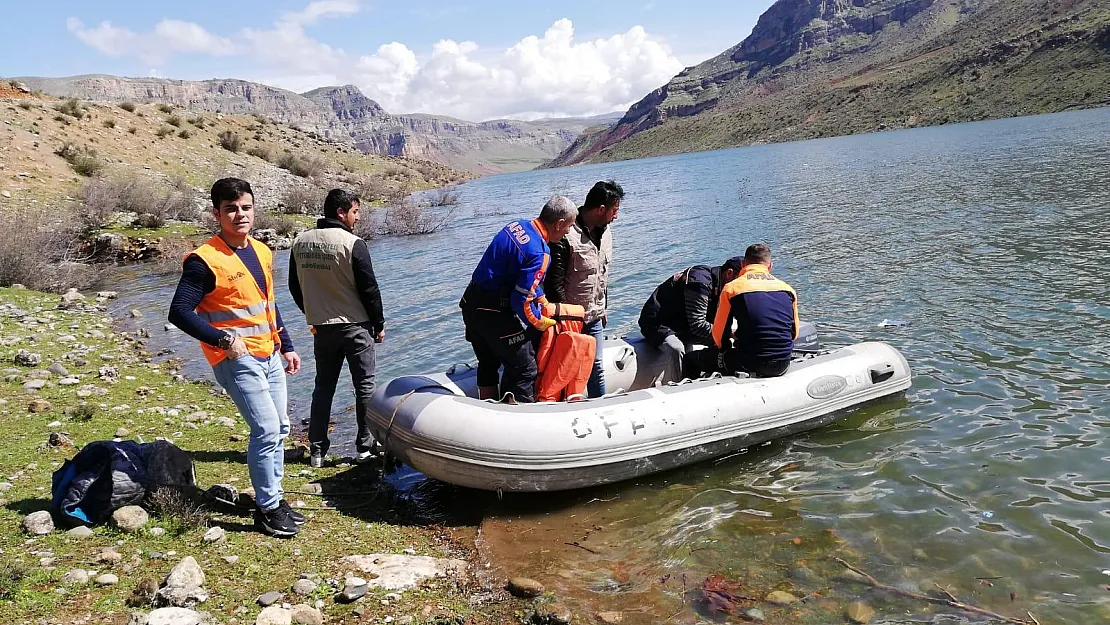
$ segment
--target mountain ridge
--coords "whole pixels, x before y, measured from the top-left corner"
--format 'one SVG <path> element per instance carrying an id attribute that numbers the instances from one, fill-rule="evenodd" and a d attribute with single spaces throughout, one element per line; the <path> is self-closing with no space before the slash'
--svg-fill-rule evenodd
<path id="1" fill-rule="evenodd" d="M 761 16 L 751 35 L 719 55 L 685 70 L 632 106 L 616 125 L 583 133 L 550 167 L 917 126 L 1049 112 L 1110 104 L 1110 10 L 1097 0 L 779 0 Z"/>
<path id="2" fill-rule="evenodd" d="M 226 114 L 258 114 L 302 129 L 328 140 L 351 144 L 367 153 L 422 158 L 479 174 L 498 173 L 532 168 L 556 156 L 575 139 L 582 130 L 597 123 L 588 118 L 533 120 L 493 120 L 474 122 L 427 114 L 392 114 L 353 85 L 331 85 L 300 93 L 246 80 L 230 78 L 195 81 L 160 78 L 122 77 L 103 74 L 88 74 L 67 77 L 16 77 L 10 78 L 52 96 L 102 102 L 164 103 L 186 108 Z"/>

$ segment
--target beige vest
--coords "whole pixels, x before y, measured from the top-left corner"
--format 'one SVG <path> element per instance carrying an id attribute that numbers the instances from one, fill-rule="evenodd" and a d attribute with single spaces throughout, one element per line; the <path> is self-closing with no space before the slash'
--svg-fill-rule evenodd
<path id="1" fill-rule="evenodd" d="M 341 228 L 316 228 L 304 232 L 295 239 L 292 249 L 292 261 L 296 262 L 298 280 L 301 287 L 307 323 L 312 326 L 347 323 L 363 323 L 369 321 L 369 317 L 357 293 L 352 267 L 352 250 L 359 237 Z"/>
<path id="2" fill-rule="evenodd" d="M 611 228 L 607 227 L 602 235 L 600 250 L 576 220 L 572 229 L 565 237 L 570 246 L 570 256 L 564 282 L 567 303 L 582 306 L 585 310 L 585 322 L 590 323 L 598 320 L 605 316 L 608 273 L 613 248 Z"/>

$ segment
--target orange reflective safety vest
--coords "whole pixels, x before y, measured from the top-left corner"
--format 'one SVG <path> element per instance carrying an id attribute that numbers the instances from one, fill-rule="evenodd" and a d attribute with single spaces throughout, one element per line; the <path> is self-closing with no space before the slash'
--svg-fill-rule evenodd
<path id="1" fill-rule="evenodd" d="M 253 276 L 231 248 L 217 235 L 186 256 L 196 254 L 215 275 L 215 289 L 202 299 L 196 310 L 197 314 L 215 328 L 242 339 L 252 356 L 269 358 L 280 346 L 276 317 L 272 273 L 273 258 L 270 248 L 249 236 L 247 240 L 254 250 L 266 277 L 266 293 L 262 292 Z M 214 366 L 226 358 L 226 351 L 201 342 L 201 348 L 209 364 Z"/>
<path id="2" fill-rule="evenodd" d="M 596 339 L 583 333 L 585 311 L 582 306 L 570 304 L 547 304 L 543 307 L 543 316 L 554 320 L 555 324 L 542 333 L 537 356 L 539 375 L 537 380 L 536 401 L 561 401 L 573 396 L 584 394 L 592 371 L 596 348 Z"/>

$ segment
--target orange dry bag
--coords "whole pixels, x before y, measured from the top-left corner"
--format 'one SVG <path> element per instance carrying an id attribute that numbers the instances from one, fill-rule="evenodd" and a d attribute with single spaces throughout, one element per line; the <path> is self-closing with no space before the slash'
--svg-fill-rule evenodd
<path id="1" fill-rule="evenodd" d="M 596 340 L 592 337 L 581 333 L 584 325 L 584 310 L 581 306 L 569 304 L 544 304 L 544 316 L 555 320 L 556 324 L 543 333 L 537 353 L 539 376 L 537 382 L 536 401 L 562 401 L 571 396 L 584 394 L 593 366 L 596 349 Z"/>

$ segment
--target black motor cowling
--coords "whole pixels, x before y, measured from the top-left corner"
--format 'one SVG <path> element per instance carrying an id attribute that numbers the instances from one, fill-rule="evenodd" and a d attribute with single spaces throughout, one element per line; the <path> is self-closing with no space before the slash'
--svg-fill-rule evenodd
<path id="1" fill-rule="evenodd" d="M 798 337 L 794 343 L 794 353 L 799 354 L 812 354 L 820 351 L 820 345 L 816 326 L 810 322 L 800 322 Z"/>

